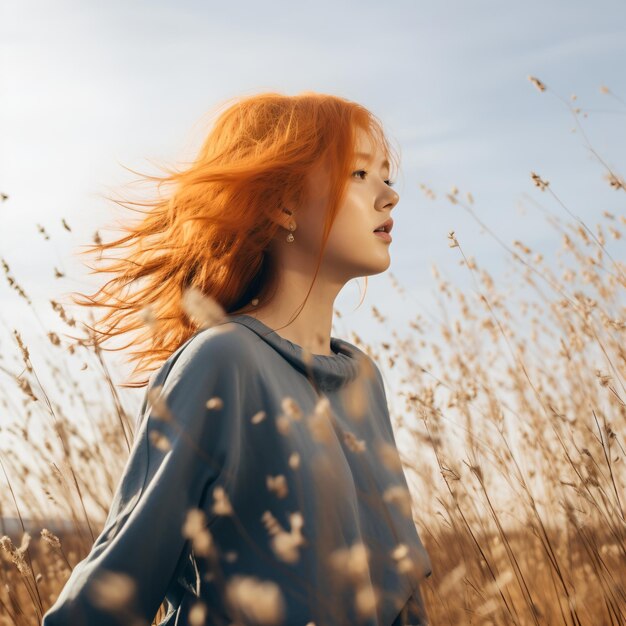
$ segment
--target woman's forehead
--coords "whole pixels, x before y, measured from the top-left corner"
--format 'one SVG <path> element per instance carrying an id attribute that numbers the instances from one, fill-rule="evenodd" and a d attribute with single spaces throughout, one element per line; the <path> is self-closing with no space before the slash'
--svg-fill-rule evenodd
<path id="1" fill-rule="evenodd" d="M 355 145 L 355 157 L 364 158 L 367 160 L 381 160 L 387 158 L 387 149 L 383 142 L 383 139 L 374 137 L 371 133 L 359 127 L 357 130 Z"/>

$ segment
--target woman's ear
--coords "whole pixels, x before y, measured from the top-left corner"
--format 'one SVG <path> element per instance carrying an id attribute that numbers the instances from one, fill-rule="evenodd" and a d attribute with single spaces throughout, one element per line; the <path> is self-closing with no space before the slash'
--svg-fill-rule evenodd
<path id="1" fill-rule="evenodd" d="M 278 214 L 276 214 L 270 219 L 285 230 L 290 231 L 290 225 L 297 226 L 294 213 L 290 208 L 283 207 Z"/>
<path id="2" fill-rule="evenodd" d="M 289 231 L 291 223 L 292 224 L 297 227 L 297 215 L 301 200 L 301 192 L 297 190 L 285 190 L 282 197 L 281 206 L 281 210 L 276 221 L 285 229 Z"/>
<path id="3" fill-rule="evenodd" d="M 294 213 L 290 208 L 284 207 L 281 212 L 281 218 L 280 222 L 282 226 L 288 230 L 290 230 L 290 226 L 292 223 L 295 227 L 296 222 L 295 220 Z"/>

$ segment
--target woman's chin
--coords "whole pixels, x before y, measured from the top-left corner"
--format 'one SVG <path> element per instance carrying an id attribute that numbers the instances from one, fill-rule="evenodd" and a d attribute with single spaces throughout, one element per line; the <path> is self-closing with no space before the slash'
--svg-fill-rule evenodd
<path id="1" fill-rule="evenodd" d="M 385 259 L 379 259 L 377 263 L 371 263 L 363 272 L 362 276 L 379 274 L 385 271 L 390 267 L 391 261 L 390 255 L 387 255 Z"/>

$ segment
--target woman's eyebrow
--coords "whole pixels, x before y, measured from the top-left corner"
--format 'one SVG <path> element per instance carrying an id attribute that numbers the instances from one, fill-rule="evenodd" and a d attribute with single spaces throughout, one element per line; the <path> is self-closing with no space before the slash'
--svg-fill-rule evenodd
<path id="1" fill-rule="evenodd" d="M 366 158 L 368 160 L 372 159 L 371 158 L 371 154 L 368 153 L 358 152 L 354 156 Z M 390 165 L 389 161 L 386 159 L 381 163 L 382 167 L 387 167 L 387 169 Z"/>

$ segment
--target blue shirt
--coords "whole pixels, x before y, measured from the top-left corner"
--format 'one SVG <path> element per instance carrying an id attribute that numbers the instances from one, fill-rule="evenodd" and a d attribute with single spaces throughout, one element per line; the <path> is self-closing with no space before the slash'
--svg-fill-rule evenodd
<path id="1" fill-rule="evenodd" d="M 103 528 L 88 555 L 74 569 L 53 606 L 45 613 L 42 626 L 105 626 L 123 624 L 149 625 L 165 598 L 169 609 L 161 626 L 188 626 L 192 609 L 207 625 L 254 624 L 337 626 L 345 624 L 371 626 L 427 625 L 419 583 L 432 572 L 430 559 L 419 538 L 411 512 L 411 501 L 391 425 L 382 376 L 374 361 L 366 353 L 345 340 L 331 337 L 331 355 L 310 354 L 252 316 L 243 314 L 224 317 L 218 324 L 194 333 L 150 378 L 139 413 L 133 444 Z"/>

